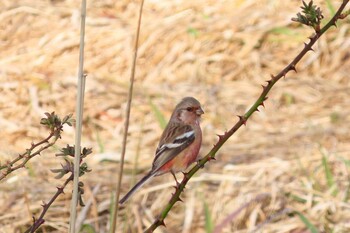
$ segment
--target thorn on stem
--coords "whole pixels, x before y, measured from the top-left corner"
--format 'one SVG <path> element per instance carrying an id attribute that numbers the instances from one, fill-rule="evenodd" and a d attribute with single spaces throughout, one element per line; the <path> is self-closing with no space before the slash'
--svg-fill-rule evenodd
<path id="1" fill-rule="evenodd" d="M 164 220 L 159 220 L 159 225 L 166 227 Z"/>
<path id="2" fill-rule="evenodd" d="M 296 68 L 294 64 L 292 64 L 289 69 L 292 70 L 296 73 L 297 73 L 297 72 Z"/>
<path id="3" fill-rule="evenodd" d="M 246 122 L 247 122 L 246 118 L 244 116 L 238 115 L 238 116 L 240 120 L 241 122 L 242 120 L 242 122 L 246 127 Z"/>
<path id="4" fill-rule="evenodd" d="M 43 201 L 42 202 L 41 206 L 44 208 L 45 208 L 47 204 Z"/>
<path id="5" fill-rule="evenodd" d="M 304 42 L 304 48 L 308 48 L 306 47 L 310 45 Z M 313 51 L 314 53 L 314 49 L 311 47 L 307 49 L 309 50 L 307 51 Z"/>
<path id="6" fill-rule="evenodd" d="M 345 19 L 350 13 L 350 11 L 348 11 L 345 13 L 340 14 L 336 20 L 341 19 Z"/>
<path id="7" fill-rule="evenodd" d="M 304 47 L 305 49 L 308 45 L 309 47 L 309 44 L 304 42 Z M 314 53 L 314 49 L 311 47 L 307 49 L 309 50 L 307 51 L 313 51 Z"/>
<path id="8" fill-rule="evenodd" d="M 61 187 L 56 187 L 59 193 L 65 194 L 64 193 L 64 189 Z"/>
<path id="9" fill-rule="evenodd" d="M 217 135 L 219 138 L 219 140 L 222 140 L 224 137 L 224 133 L 223 135 L 217 134 Z"/>

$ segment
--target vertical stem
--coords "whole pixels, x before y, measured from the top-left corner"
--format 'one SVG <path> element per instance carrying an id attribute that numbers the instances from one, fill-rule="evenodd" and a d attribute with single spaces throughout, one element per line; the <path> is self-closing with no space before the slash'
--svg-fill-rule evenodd
<path id="1" fill-rule="evenodd" d="M 81 11 L 81 17 L 80 40 L 80 45 L 79 64 L 78 79 L 77 92 L 76 115 L 76 120 L 75 143 L 74 168 L 73 192 L 71 204 L 70 227 L 69 233 L 75 233 L 75 227 L 77 211 L 78 194 L 79 172 L 81 146 L 82 119 L 83 117 L 84 93 L 86 76 L 83 74 L 84 60 L 84 45 L 85 29 L 86 7 L 86 0 L 82 0 Z"/>
<path id="2" fill-rule="evenodd" d="M 136 34 L 135 42 L 134 47 L 134 51 L 132 63 L 130 79 L 128 95 L 128 100 L 126 110 L 126 116 L 124 132 L 122 145 L 122 149 L 120 167 L 119 174 L 116 191 L 115 195 L 116 199 L 116 203 L 115 204 L 113 214 L 114 212 L 114 218 L 112 222 L 112 225 L 110 229 L 110 233 L 112 233 L 116 232 L 116 227 L 118 215 L 119 200 L 121 183 L 122 179 L 124 163 L 126 148 L 127 139 L 129 123 L 131 106 L 132 97 L 133 91 L 133 87 L 135 76 L 136 64 L 138 48 L 139 37 L 141 24 L 143 6 L 144 4 L 144 0 L 141 0 Z"/>

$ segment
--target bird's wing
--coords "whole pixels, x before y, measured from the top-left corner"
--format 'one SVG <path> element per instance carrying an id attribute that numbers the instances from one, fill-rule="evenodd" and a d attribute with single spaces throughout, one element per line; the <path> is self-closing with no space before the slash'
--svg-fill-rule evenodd
<path id="1" fill-rule="evenodd" d="M 155 172 L 159 169 L 165 164 L 171 160 L 192 143 L 195 139 L 195 132 L 192 126 L 177 123 L 175 124 L 169 125 L 165 131 L 170 132 L 168 135 L 164 135 L 164 137 L 157 149 L 155 157 L 153 164 L 152 171 Z"/>

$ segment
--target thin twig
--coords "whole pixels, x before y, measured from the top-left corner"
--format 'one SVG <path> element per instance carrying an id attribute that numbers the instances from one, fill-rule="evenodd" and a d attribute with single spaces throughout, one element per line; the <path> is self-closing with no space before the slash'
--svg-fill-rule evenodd
<path id="1" fill-rule="evenodd" d="M 25 167 L 26 163 L 32 158 L 41 153 L 41 152 L 54 145 L 59 138 L 55 137 L 53 141 L 49 143 L 49 140 L 53 137 L 54 137 L 56 131 L 52 130 L 49 136 L 36 144 L 32 143 L 31 147 L 24 152 L 25 153 L 20 154 L 14 159 L 12 161 L 8 162 L 4 165 L 0 166 L 0 170 L 5 170 L 0 173 L 0 181 L 14 171 Z M 41 145 L 47 143 L 45 146 L 40 147 L 38 150 L 33 153 L 33 150 Z M 23 158 L 25 159 L 19 164 L 15 166 L 14 165 Z"/>
<path id="2" fill-rule="evenodd" d="M 139 37 L 141 25 L 142 14 L 144 2 L 144 0 L 141 0 L 141 2 L 139 12 L 138 22 L 137 26 L 135 42 L 134 47 L 134 51 L 131 70 L 130 80 L 128 93 L 128 97 L 126 111 L 126 115 L 124 132 L 122 145 L 122 149 L 120 167 L 118 181 L 115 193 L 116 201 L 113 212 L 114 214 L 114 218 L 112 222 L 112 225 L 110 229 L 110 233 L 114 233 L 116 231 L 116 227 L 118 212 L 119 202 L 120 190 L 123 172 L 124 163 L 126 148 L 127 139 L 129 123 L 131 107 L 132 98 L 133 92 L 133 88 L 135 76 L 136 64 L 138 48 Z"/>
<path id="3" fill-rule="evenodd" d="M 187 183 L 194 174 L 208 162 L 215 159 L 215 156 L 217 152 L 224 144 L 241 126 L 246 124 L 247 121 L 254 112 L 258 111 L 258 106 L 264 106 L 264 102 L 267 98 L 267 94 L 269 93 L 271 89 L 277 81 L 286 76 L 287 73 L 293 70 L 296 71 L 296 66 L 299 62 L 305 55 L 307 52 L 312 50 L 312 47 L 319 38 L 332 26 L 336 26 L 337 20 L 343 18 L 340 17 L 342 12 L 349 1 L 350 0 L 344 0 L 336 13 L 328 23 L 320 30 L 316 32 L 314 36 L 310 37 L 309 43 L 305 43 L 305 47 L 301 51 L 284 69 L 275 76 L 272 75 L 266 86 L 263 86 L 263 90 L 261 94 L 250 109 L 242 116 L 239 116 L 239 121 L 228 131 L 222 135 L 218 135 L 219 139 L 210 152 L 193 167 L 188 173 L 184 173 L 184 177 L 181 183 L 176 187 L 176 191 L 172 196 L 168 204 L 164 208 L 159 216 L 149 227 L 145 232 L 152 232 L 161 225 L 165 225 L 164 220 L 169 212 L 172 208 L 176 202 L 180 201 L 180 195 L 183 191 Z"/>
<path id="4" fill-rule="evenodd" d="M 32 226 L 25 231 L 25 233 L 33 233 L 45 222 L 44 217 L 46 213 L 52 204 L 57 198 L 60 194 L 64 193 L 64 189 L 69 182 L 73 180 L 73 174 L 71 174 L 67 179 L 62 186 L 63 187 L 57 187 L 57 191 L 47 204 L 45 203 L 42 205 L 43 209 L 38 219 L 35 220 L 34 216 L 33 218 L 34 222 Z"/>
<path id="5" fill-rule="evenodd" d="M 75 227 L 77 211 L 78 196 L 79 172 L 80 165 L 81 143 L 82 121 L 83 115 L 84 97 L 85 83 L 86 77 L 83 73 L 84 61 L 84 47 L 85 29 L 86 7 L 86 0 L 82 0 L 81 11 L 80 48 L 79 61 L 78 83 L 77 90 L 76 116 L 76 120 L 75 143 L 74 168 L 73 192 L 71 204 L 70 221 L 70 228 L 69 233 L 75 233 Z"/>
<path id="6" fill-rule="evenodd" d="M 63 125 L 67 124 L 71 126 L 71 115 L 66 116 L 62 121 L 54 112 L 50 113 L 45 113 L 46 117 L 41 119 L 41 124 L 46 126 L 50 128 L 50 134 L 44 139 L 37 143 L 32 143 L 30 148 L 25 151 L 24 153 L 20 154 L 15 158 L 11 161 L 9 161 L 0 166 L 0 181 L 7 177 L 11 173 L 21 168 L 24 168 L 27 162 L 31 159 L 40 154 L 45 150 L 53 146 L 57 141 L 57 140 L 61 138 L 61 133 L 63 130 Z"/>

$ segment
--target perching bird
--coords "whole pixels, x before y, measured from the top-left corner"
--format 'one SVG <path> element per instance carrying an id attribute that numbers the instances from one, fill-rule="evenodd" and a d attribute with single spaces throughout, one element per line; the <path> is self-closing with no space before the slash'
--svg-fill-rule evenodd
<path id="1" fill-rule="evenodd" d="M 196 161 L 201 146 L 202 138 L 202 134 L 200 126 L 200 120 L 201 116 L 204 112 L 201 107 L 199 101 L 192 97 L 185 97 L 181 102 L 177 104 L 165 129 L 162 134 L 158 147 L 157 147 L 151 171 L 136 184 L 119 202 L 121 204 L 128 200 L 131 196 L 151 178 L 169 172 L 172 174 L 177 182 L 175 174 L 176 172 L 185 171 L 189 165 Z"/>

